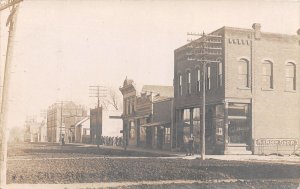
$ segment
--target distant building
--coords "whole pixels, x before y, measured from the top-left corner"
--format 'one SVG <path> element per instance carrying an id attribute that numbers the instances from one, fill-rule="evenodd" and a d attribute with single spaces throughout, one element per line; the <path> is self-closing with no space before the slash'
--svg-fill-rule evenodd
<path id="1" fill-rule="evenodd" d="M 299 67 L 300 61 L 300 29 L 297 35 L 290 35 L 262 32 L 261 25 L 256 23 L 251 29 L 247 29 L 228 27 L 223 27 L 186 45 L 175 50 L 174 75 L 174 106 L 176 113 L 176 142 L 173 143 L 173 147 L 178 149 L 183 146 L 183 137 L 194 133 L 196 144 L 200 143 L 202 119 L 203 71 L 203 61 L 208 61 L 206 67 L 206 109 L 205 130 L 206 154 L 236 154 L 283 153 L 292 153 L 295 148 L 299 147 L 300 133 L 300 92 L 300 71 Z"/>
<path id="2" fill-rule="evenodd" d="M 75 140 L 75 132 L 74 127 L 75 129 L 74 125 L 87 116 L 87 112 L 85 108 L 72 102 L 65 102 L 61 103 L 55 103 L 48 108 L 47 113 L 47 141 L 50 142 L 60 142 L 61 137 L 64 137 L 65 143 L 69 141 L 74 142 Z"/>
<path id="3" fill-rule="evenodd" d="M 75 142 L 78 143 L 88 143 L 92 142 L 90 140 L 90 119 L 91 118 L 87 117 L 83 119 L 82 120 L 75 124 Z"/>
<path id="4" fill-rule="evenodd" d="M 97 107 L 99 108 L 90 109 L 90 139 L 92 143 L 97 144 L 97 136 L 99 140 L 100 141 L 102 134 L 102 126 L 103 108 L 101 107 Z"/>
<path id="5" fill-rule="evenodd" d="M 161 98 L 169 99 L 173 97 L 173 86 L 165 86 L 145 85 L 142 89 L 140 95 L 135 84 L 132 80 L 126 78 L 120 90 L 123 95 L 123 112 L 122 116 L 123 122 L 123 136 L 128 146 L 135 146 L 153 148 L 163 148 L 163 143 L 165 136 L 170 131 L 166 128 L 171 128 L 171 120 L 163 120 L 168 118 L 159 117 L 158 113 L 154 118 L 154 115 L 155 100 Z M 166 108 L 164 113 L 168 116 L 165 117 L 171 117 L 172 111 L 171 109 Z M 159 111 L 159 105 L 157 104 L 157 109 L 155 110 Z"/>
<path id="6" fill-rule="evenodd" d="M 43 125 L 40 121 L 39 123 L 35 117 L 29 117 L 29 115 L 26 119 L 25 123 L 24 136 L 24 142 L 41 142 L 41 138 L 40 127 L 41 129 Z"/>
<path id="7" fill-rule="evenodd" d="M 115 110 L 105 110 L 101 107 L 100 107 L 97 112 L 97 108 L 93 109 L 90 110 L 90 117 L 91 121 L 90 125 L 91 133 L 91 139 L 94 144 L 96 144 L 96 133 L 99 132 L 99 137 L 104 136 L 115 137 L 123 135 L 120 132 L 122 129 L 123 124 L 121 119 L 119 119 L 122 113 L 121 111 Z M 98 116 L 96 116 L 97 114 L 98 112 Z M 98 122 L 96 121 L 98 118 Z"/>

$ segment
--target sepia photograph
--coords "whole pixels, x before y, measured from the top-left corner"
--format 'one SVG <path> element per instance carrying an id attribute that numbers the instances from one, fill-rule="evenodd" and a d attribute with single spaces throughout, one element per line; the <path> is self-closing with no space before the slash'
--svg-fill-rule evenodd
<path id="1" fill-rule="evenodd" d="M 77 188 L 82 189 L 114 188 L 131 189 L 191 189 L 195 188 L 208 189 L 271 189 L 300 189 L 300 0 L 294 0 L 150 0 L 0 0 L 0 176 L 0 189 L 57 189 Z"/>

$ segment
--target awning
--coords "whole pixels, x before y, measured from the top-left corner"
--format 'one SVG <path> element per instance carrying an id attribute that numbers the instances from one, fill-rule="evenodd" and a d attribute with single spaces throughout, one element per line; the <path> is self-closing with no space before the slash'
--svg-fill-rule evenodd
<path id="1" fill-rule="evenodd" d="M 142 125 L 140 126 L 142 127 L 150 127 L 161 126 L 169 124 L 170 124 L 172 123 L 167 121 L 163 121 L 161 122 L 157 122 L 149 123 Z"/>

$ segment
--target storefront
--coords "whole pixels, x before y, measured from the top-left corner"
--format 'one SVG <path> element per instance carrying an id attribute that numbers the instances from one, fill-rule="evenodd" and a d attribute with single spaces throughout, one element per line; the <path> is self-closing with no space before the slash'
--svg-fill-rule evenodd
<path id="1" fill-rule="evenodd" d="M 205 140 L 206 154 L 221 154 L 228 153 L 228 151 L 232 150 L 243 147 L 242 149 L 246 150 L 250 150 L 251 144 L 251 127 L 250 106 L 249 104 L 235 103 L 222 103 L 218 104 L 206 105 L 205 134 Z M 193 133 L 194 139 L 195 149 L 195 153 L 199 153 L 201 151 L 202 131 L 202 107 L 195 107 L 181 110 L 177 110 L 178 119 L 177 122 L 177 147 L 182 150 L 184 145 L 184 138 L 189 136 Z"/>
<path id="2" fill-rule="evenodd" d="M 165 150 L 170 150 L 171 146 L 171 123 L 169 122 L 156 122 L 154 123 L 150 123 L 142 125 L 141 124 L 141 129 L 145 130 L 146 135 L 145 140 L 145 147 L 154 149 Z"/>

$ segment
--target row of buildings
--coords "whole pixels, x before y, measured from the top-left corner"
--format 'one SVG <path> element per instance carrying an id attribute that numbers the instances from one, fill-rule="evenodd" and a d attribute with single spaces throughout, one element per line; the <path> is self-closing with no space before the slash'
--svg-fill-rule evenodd
<path id="1" fill-rule="evenodd" d="M 116 116 L 120 117 L 121 112 L 112 110 L 103 110 L 102 107 L 91 109 L 88 112 L 85 107 L 81 105 L 76 104 L 71 101 L 67 101 L 63 102 L 58 102 L 53 104 L 49 106 L 45 114 L 42 118 L 38 120 L 34 117 L 28 117 L 25 122 L 24 139 L 25 142 L 43 142 L 58 143 L 62 141 L 62 139 L 67 143 L 97 143 L 97 136 L 120 136 L 120 130 L 122 130 L 122 121 L 119 119 L 110 119 L 110 116 Z"/>
<path id="2" fill-rule="evenodd" d="M 300 95 L 299 91 L 300 35 L 300 30 L 297 31 L 297 35 L 290 35 L 262 32 L 260 24 L 256 23 L 250 29 L 223 27 L 209 34 L 205 35 L 179 48 L 174 51 L 174 73 L 173 86 L 144 86 L 141 91 L 138 91 L 133 81 L 126 78 L 120 90 L 123 95 L 123 136 L 126 140 L 126 145 L 173 150 L 182 150 L 184 138 L 193 134 L 195 138 L 195 146 L 200 150 L 202 135 L 202 125 L 205 121 L 205 149 L 207 154 L 229 154 L 292 153 L 299 150 L 300 128 Z M 203 120 L 203 110 L 205 110 L 205 120 Z"/>

